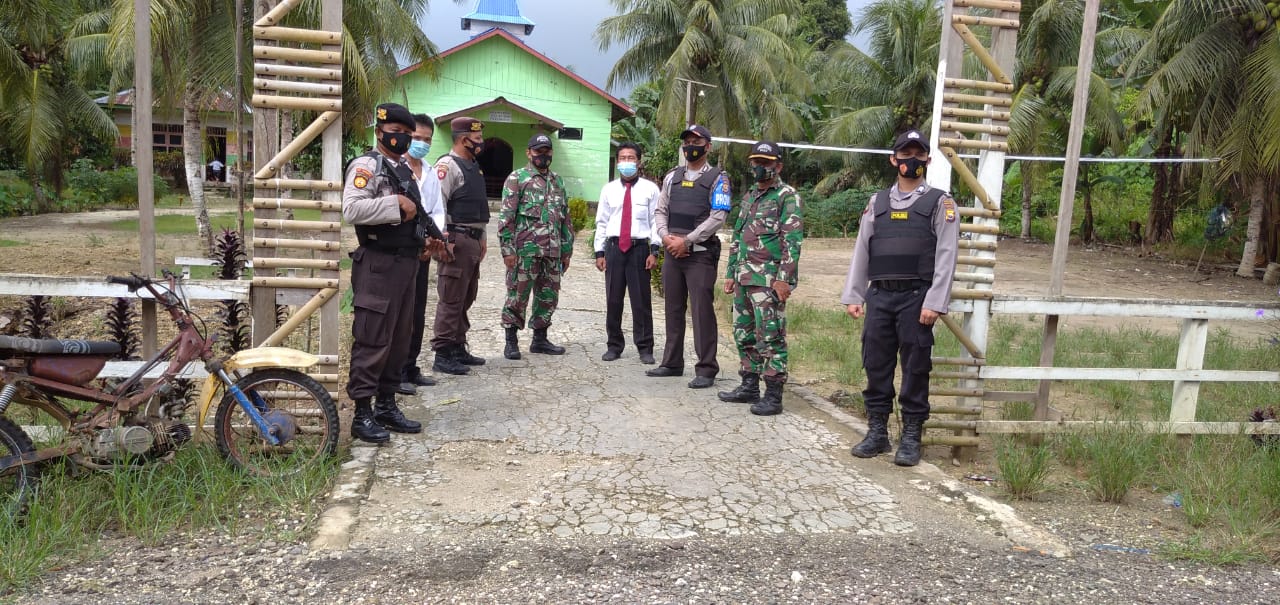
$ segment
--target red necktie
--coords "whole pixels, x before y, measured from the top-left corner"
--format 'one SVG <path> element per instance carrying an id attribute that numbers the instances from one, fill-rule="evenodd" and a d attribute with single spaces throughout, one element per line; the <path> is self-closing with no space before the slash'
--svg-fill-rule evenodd
<path id="1" fill-rule="evenodd" d="M 621 229 L 619 239 L 619 250 L 625 254 L 631 248 L 631 226 L 632 220 L 631 197 L 631 183 L 624 182 L 624 187 L 623 212 L 621 222 Z"/>

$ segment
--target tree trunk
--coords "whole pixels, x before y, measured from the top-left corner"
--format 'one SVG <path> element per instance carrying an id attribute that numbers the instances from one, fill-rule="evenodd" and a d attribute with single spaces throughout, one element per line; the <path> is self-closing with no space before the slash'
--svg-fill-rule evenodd
<path id="1" fill-rule="evenodd" d="M 1173 223 L 1176 207 L 1177 196 L 1174 181 L 1175 177 L 1168 164 L 1156 164 L 1153 168 L 1155 184 L 1153 190 L 1144 243 L 1144 247 L 1157 243 L 1172 240 L 1173 234 Z M 1159 134 L 1159 145 L 1156 150 L 1155 157 L 1170 157 L 1172 149 L 1169 139 L 1173 138 L 1171 129 L 1162 129 Z"/>
<path id="2" fill-rule="evenodd" d="M 1243 277 L 1253 278 L 1258 246 L 1266 203 L 1266 193 L 1265 178 L 1260 176 L 1250 177 L 1249 190 L 1250 209 L 1246 233 L 1247 234 L 1242 253 L 1242 257 L 1236 275 Z"/>
<path id="3" fill-rule="evenodd" d="M 1094 215 L 1092 205 L 1092 189 L 1089 179 L 1088 171 L 1086 168 L 1083 181 L 1084 211 L 1084 217 L 1081 225 L 1080 232 L 1082 243 L 1086 245 L 1091 244 L 1094 238 Z"/>
<path id="4" fill-rule="evenodd" d="M 1031 237 L 1032 207 L 1032 202 L 1033 186 L 1031 164 L 1025 161 L 1021 165 L 1022 187 L 1022 205 L 1021 228 L 1021 238 L 1025 241 L 1029 241 Z"/>
<path id="5" fill-rule="evenodd" d="M 205 179 L 204 172 L 202 126 L 199 113 L 198 90 L 193 84 L 188 83 L 184 90 L 183 101 L 183 157 L 187 184 L 195 216 L 199 239 L 203 242 L 206 255 L 212 250 L 213 239 L 203 183 Z"/>

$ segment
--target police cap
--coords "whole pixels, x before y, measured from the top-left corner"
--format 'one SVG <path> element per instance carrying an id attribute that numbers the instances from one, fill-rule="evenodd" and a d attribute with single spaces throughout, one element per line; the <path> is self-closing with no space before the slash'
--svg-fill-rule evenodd
<path id="1" fill-rule="evenodd" d="M 748 159 L 762 159 L 775 161 L 781 159 L 781 150 L 776 143 L 765 141 L 759 141 L 752 146 Z"/>
<path id="2" fill-rule="evenodd" d="M 484 125 L 480 120 L 469 117 L 460 117 L 452 120 L 450 124 L 452 133 L 456 135 L 468 134 L 472 132 L 482 132 Z"/>
<path id="3" fill-rule="evenodd" d="M 552 149 L 552 141 L 546 134 L 536 134 L 528 141 L 528 149 L 534 150 L 544 148 Z"/>
<path id="4" fill-rule="evenodd" d="M 910 129 L 900 134 L 896 139 L 892 149 L 894 152 L 913 144 L 918 145 L 928 153 L 930 150 L 928 139 L 916 129 Z"/>
<path id="5" fill-rule="evenodd" d="M 405 126 L 412 131 L 416 128 L 416 123 L 412 115 L 407 108 L 401 105 L 393 103 L 384 103 L 376 107 L 375 113 L 377 126 L 383 126 L 390 123 L 400 124 Z"/>
<path id="6" fill-rule="evenodd" d="M 709 142 L 713 139 L 710 132 L 706 127 L 695 124 L 691 124 L 680 134 L 680 139 L 682 140 L 692 134 L 704 139 Z"/>

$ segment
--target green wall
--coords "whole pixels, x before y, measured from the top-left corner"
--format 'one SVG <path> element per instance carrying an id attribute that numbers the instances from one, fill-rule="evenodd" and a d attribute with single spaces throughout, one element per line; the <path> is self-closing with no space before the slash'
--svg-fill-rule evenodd
<path id="1" fill-rule="evenodd" d="M 568 195 L 595 202 L 601 188 L 609 180 L 611 118 L 613 105 L 608 100 L 500 36 L 494 36 L 446 56 L 440 66 L 438 79 L 433 81 L 423 68 L 402 76 L 409 109 L 415 113 L 427 113 L 434 118 L 492 101 L 500 96 L 531 111 L 562 123 L 569 128 L 582 128 L 583 140 L 560 140 L 553 134 L 555 158 L 552 168 L 563 177 Z M 508 106 L 480 109 L 471 116 L 486 122 L 485 137 L 501 137 L 512 146 L 515 168 L 523 165 L 528 138 L 541 130 L 535 119 Z M 449 150 L 451 143 L 447 125 L 438 127 L 429 160 L 433 161 Z M 494 122 L 489 113 L 493 111 L 509 111 L 511 123 Z"/>

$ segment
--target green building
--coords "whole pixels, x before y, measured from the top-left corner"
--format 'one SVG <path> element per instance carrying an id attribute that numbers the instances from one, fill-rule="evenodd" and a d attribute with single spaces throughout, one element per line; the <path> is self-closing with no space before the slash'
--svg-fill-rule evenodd
<path id="1" fill-rule="evenodd" d="M 562 176 L 569 196 L 595 201 L 603 185 L 612 178 L 611 130 L 613 122 L 634 114 L 629 106 L 530 47 L 519 38 L 532 31 L 533 23 L 521 15 L 515 0 L 480 0 L 476 12 L 463 19 L 464 30 L 481 23 L 492 27 L 461 44 L 440 53 L 436 79 L 417 63 L 400 71 L 408 108 L 415 113 L 427 113 L 436 120 L 436 134 L 428 160 L 433 161 L 451 149 L 450 119 L 468 116 L 484 121 L 486 144 L 480 160 L 490 198 L 500 197 L 502 184 L 512 170 L 526 164 L 525 152 L 529 138 L 541 132 L 553 138 L 555 158 L 552 169 Z"/>

